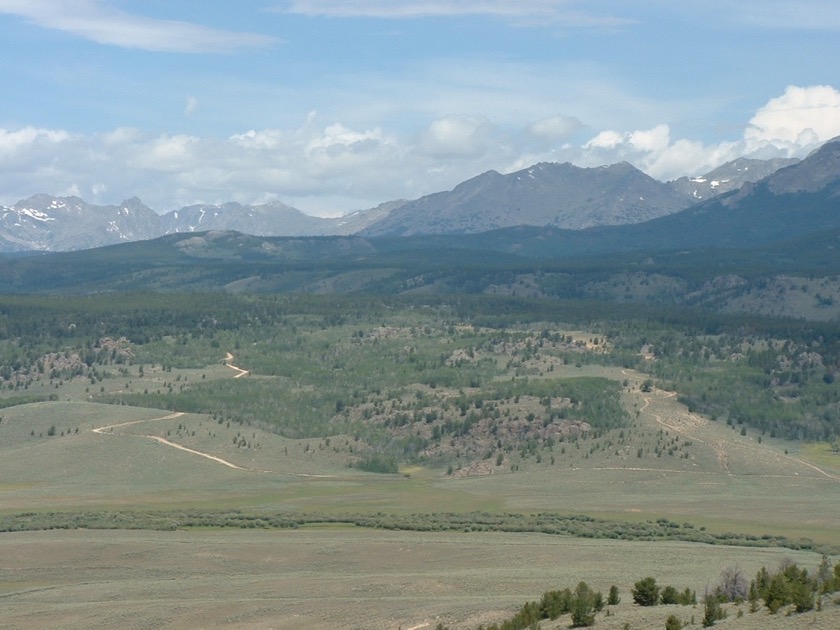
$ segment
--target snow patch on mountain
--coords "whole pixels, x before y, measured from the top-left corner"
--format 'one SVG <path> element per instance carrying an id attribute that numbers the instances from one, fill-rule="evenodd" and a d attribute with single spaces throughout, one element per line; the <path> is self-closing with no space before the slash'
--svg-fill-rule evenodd
<path id="1" fill-rule="evenodd" d="M 28 217 L 37 221 L 45 222 L 48 221 L 53 221 L 56 219 L 45 213 L 33 208 L 23 208 L 18 210 L 19 215 Z"/>

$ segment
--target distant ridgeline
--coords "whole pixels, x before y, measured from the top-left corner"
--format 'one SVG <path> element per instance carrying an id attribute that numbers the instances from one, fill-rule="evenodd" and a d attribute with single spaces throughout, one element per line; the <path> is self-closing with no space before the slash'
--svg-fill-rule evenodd
<path id="1" fill-rule="evenodd" d="M 134 197 L 116 205 L 93 205 L 77 197 L 54 197 L 40 193 L 8 207 L 0 207 L 0 252 L 81 250 L 113 244 L 152 239 L 168 234 L 234 230 L 254 236 L 405 236 L 429 234 L 472 234 L 525 225 L 578 231 L 590 227 L 635 224 L 670 215 L 740 189 L 744 185 L 773 176 L 778 170 L 796 164 L 795 160 L 751 160 L 742 158 L 726 164 L 701 177 L 684 178 L 665 183 L 653 179 L 627 163 L 595 168 L 581 168 L 568 164 L 542 163 L 504 176 L 492 170 L 460 184 L 450 191 L 435 193 L 412 201 L 398 200 L 385 202 L 374 208 L 353 212 L 339 218 L 317 218 L 278 202 L 259 205 L 244 205 L 232 202 L 219 205 L 193 205 L 159 215 Z M 796 182 L 783 181 L 773 194 L 798 190 Z"/>

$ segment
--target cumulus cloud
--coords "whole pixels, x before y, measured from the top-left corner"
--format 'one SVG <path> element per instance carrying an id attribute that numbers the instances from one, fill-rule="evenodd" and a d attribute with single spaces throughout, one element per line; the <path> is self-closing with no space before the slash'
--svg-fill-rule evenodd
<path id="1" fill-rule="evenodd" d="M 741 138 L 707 145 L 690 139 L 672 139 L 669 125 L 661 124 L 649 129 L 629 131 L 603 130 L 582 145 L 582 151 L 575 159 L 578 163 L 590 165 L 626 160 L 657 179 L 669 179 L 706 172 L 727 161 L 743 156 L 765 159 L 776 157 L 803 157 L 821 143 L 840 135 L 840 92 L 830 86 L 789 86 L 781 96 L 770 100 L 756 112 L 749 122 Z"/>
<path id="2" fill-rule="evenodd" d="M 607 149 L 612 151 L 623 148 L 630 151 L 650 152 L 663 151 L 670 143 L 670 129 L 668 125 L 661 124 L 651 129 L 620 133 L 612 130 L 606 130 L 601 132 L 584 144 L 584 149 L 597 150 Z"/>
<path id="3" fill-rule="evenodd" d="M 744 135 L 748 145 L 756 148 L 768 143 L 795 153 L 797 148 L 823 142 L 840 135 L 840 92 L 827 84 L 807 87 L 789 86 L 782 96 L 772 99 L 757 111 L 750 121 Z"/>
<path id="4" fill-rule="evenodd" d="M 628 134 L 624 134 L 613 130 L 606 130 L 600 132 L 583 146 L 584 149 L 593 150 L 598 150 L 602 149 L 613 150 L 628 142 Z"/>
<path id="5" fill-rule="evenodd" d="M 180 134 L 149 134 L 133 128 L 119 128 L 103 134 L 75 135 L 59 130 L 26 128 L 14 131 L 0 130 L 0 188 L 4 196 L 2 203 L 9 204 L 38 192 L 57 194 L 72 190 L 90 201 L 110 204 L 135 195 L 160 212 L 197 202 L 219 203 L 231 200 L 250 203 L 258 199 L 281 199 L 288 202 L 299 200 L 305 210 L 334 213 L 388 200 L 388 192 L 402 188 L 399 183 L 411 179 L 413 162 L 404 155 L 409 146 L 379 129 L 353 129 L 338 123 L 319 125 L 313 116 L 297 129 L 251 130 L 222 139 Z M 321 199 L 344 199 L 344 207 L 326 207 Z"/>
<path id="6" fill-rule="evenodd" d="M 68 132 L 61 130 L 42 129 L 28 126 L 18 130 L 10 130 L 0 129 L 0 156 L 6 155 L 14 158 L 19 150 L 24 149 L 32 149 L 41 146 L 48 146 L 69 140 L 71 136 Z"/>
<path id="7" fill-rule="evenodd" d="M 225 52 L 246 47 L 262 47 L 274 44 L 277 40 L 268 36 L 251 33 L 243 33 L 214 29 L 188 22 L 156 19 L 135 15 L 112 7 L 100 0 L 0 0 L 0 13 L 15 15 L 41 27 L 70 33 L 101 44 L 159 52 L 199 53 L 204 52 Z"/>
<path id="8" fill-rule="evenodd" d="M 739 138 L 709 144 L 675 136 L 670 126 L 665 123 L 637 129 L 590 131 L 588 139 L 571 142 L 586 129 L 577 119 L 561 114 L 534 120 L 518 129 L 500 125 L 482 116 L 453 115 L 436 118 L 414 134 L 401 134 L 378 127 L 360 128 L 334 121 L 322 123 L 313 111 L 299 125 L 283 129 L 250 129 L 222 139 L 183 134 L 153 134 L 131 127 L 117 128 L 106 133 L 82 134 L 43 128 L 0 129 L 0 187 L 5 205 L 39 192 L 58 194 L 71 192 L 96 203 L 116 203 L 135 194 L 161 213 L 190 203 L 253 202 L 278 199 L 313 214 L 331 214 L 366 207 L 397 198 L 412 198 L 449 188 L 490 168 L 506 173 L 543 161 L 569 161 L 583 167 L 627 161 L 660 180 L 703 173 L 739 156 L 763 157 L 803 156 L 818 143 L 840 135 L 840 93 L 828 86 L 792 87 L 757 110 Z"/>
<path id="9" fill-rule="evenodd" d="M 451 115 L 433 121 L 421 135 L 418 142 L 418 149 L 423 154 L 438 158 L 464 158 L 477 157 L 485 153 L 492 143 L 495 133 L 493 125 L 487 120 L 481 117 L 461 115 Z"/>
<path id="10" fill-rule="evenodd" d="M 662 179 L 670 179 L 696 171 L 709 170 L 711 150 L 698 142 L 680 139 L 672 143 L 670 127 L 664 123 L 648 129 L 625 132 L 606 130 L 599 133 L 582 146 L 583 153 L 580 158 L 581 162 L 591 165 L 608 163 L 618 161 L 628 161 L 652 176 Z"/>
<path id="11" fill-rule="evenodd" d="M 701 142 L 687 139 L 672 140 L 669 125 L 662 124 L 650 129 L 621 132 L 609 130 L 601 132 L 581 146 L 581 151 L 574 161 L 582 165 L 592 166 L 622 161 L 626 161 L 655 178 L 665 181 L 683 176 L 707 172 L 723 163 L 734 159 L 745 153 L 745 144 L 741 142 L 723 142 L 712 145 L 705 145 Z"/>
<path id="12" fill-rule="evenodd" d="M 630 145 L 641 151 L 656 152 L 660 152 L 668 148 L 670 141 L 670 127 L 665 124 L 661 124 L 649 130 L 636 131 L 630 134 L 628 140 Z"/>
<path id="13" fill-rule="evenodd" d="M 168 172 L 178 172 L 187 171 L 194 164 L 198 157 L 198 149 L 202 143 L 200 139 L 182 134 L 172 136 L 163 135 L 141 146 L 130 162 L 130 166 L 147 171 Z"/>
<path id="14" fill-rule="evenodd" d="M 131 127 L 120 127 L 112 131 L 105 133 L 100 136 L 102 144 L 106 147 L 126 145 L 136 141 L 140 141 L 142 134 L 139 130 Z"/>

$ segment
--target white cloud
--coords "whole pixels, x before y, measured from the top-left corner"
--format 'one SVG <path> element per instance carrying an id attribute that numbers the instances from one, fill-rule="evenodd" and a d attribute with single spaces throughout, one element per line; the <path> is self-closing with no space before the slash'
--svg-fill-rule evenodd
<path id="1" fill-rule="evenodd" d="M 71 136 L 68 132 L 61 130 L 40 129 L 29 126 L 18 130 L 10 131 L 4 129 L 0 129 L 0 156 L 6 155 L 11 156 L 15 156 L 20 149 L 51 145 L 69 140 Z"/>
<path id="2" fill-rule="evenodd" d="M 728 16 L 732 19 L 753 26 L 782 30 L 796 29 L 815 30 L 840 30 L 840 14 L 835 0 L 798 0 L 794 2 L 787 0 L 740 0 L 735 3 L 728 3 L 724 5 Z"/>
<path id="3" fill-rule="evenodd" d="M 710 16 L 704 22 L 704 26 L 713 26 L 725 31 L 735 28 L 763 29 L 781 31 L 797 30 L 826 31 L 840 30 L 840 14 L 835 0 L 739 0 L 735 3 L 730 0 L 694 0 L 690 2 L 676 2 L 672 0 L 637 0 L 632 4 L 634 9 L 653 10 L 660 14 L 676 13 L 692 23 L 702 20 L 702 16 Z"/>
<path id="4" fill-rule="evenodd" d="M 321 123 L 312 111 L 301 124 L 284 129 L 251 129 L 222 139 L 183 134 L 150 134 L 128 126 L 99 134 L 74 134 L 63 130 L 28 127 L 0 131 L 0 203 L 9 204 L 41 191 L 54 194 L 71 191 L 95 203 L 114 203 L 135 195 L 160 212 L 197 202 L 219 203 L 232 200 L 247 203 L 276 198 L 311 213 L 327 214 L 367 207 L 395 198 L 412 198 L 450 188 L 490 168 L 506 173 L 544 161 L 568 161 L 583 166 L 597 166 L 625 160 L 661 180 L 702 173 L 742 155 L 766 158 L 791 155 L 801 157 L 818 142 L 840 134 L 840 94 L 829 86 L 792 87 L 757 110 L 741 138 L 710 144 L 677 137 L 666 123 L 625 131 L 615 130 L 591 131 L 589 141 L 573 143 L 571 137 L 582 132 L 582 123 L 561 113 L 512 129 L 482 116 L 452 115 L 433 119 L 421 131 L 399 133 L 380 127 L 366 128 L 338 122 Z"/>
<path id="5" fill-rule="evenodd" d="M 582 145 L 581 150 L 573 161 L 586 166 L 592 166 L 626 161 L 655 178 L 665 181 L 688 175 L 704 173 L 745 153 L 745 142 L 723 142 L 709 146 L 697 141 L 686 139 L 672 140 L 669 125 L 661 124 L 650 129 L 619 132 L 611 130 L 603 131 Z"/>
<path id="6" fill-rule="evenodd" d="M 609 26 L 613 27 L 628 24 L 632 21 L 622 17 L 598 14 L 573 8 L 574 3 L 567 0 L 532 0 L 513 2 L 509 0 L 401 0 L 397 2 L 393 0 L 291 0 L 278 7 L 278 11 L 311 16 L 323 16 L 349 18 L 368 17 L 387 19 L 401 19 L 431 17 L 451 17 L 485 15 L 511 20 L 521 24 L 538 24 L 544 26 L 547 22 L 569 26 Z"/>
<path id="7" fill-rule="evenodd" d="M 582 148 L 591 150 L 606 149 L 612 150 L 626 143 L 628 139 L 627 134 L 623 134 L 612 130 L 606 130 L 600 132 L 585 144 Z"/>
<path id="8" fill-rule="evenodd" d="M 187 171 L 195 162 L 198 153 L 197 148 L 202 144 L 201 139 L 182 134 L 172 136 L 164 135 L 142 145 L 138 149 L 134 157 L 130 159 L 130 166 L 147 171 L 152 171 L 176 173 Z"/>
<path id="9" fill-rule="evenodd" d="M 650 11 L 683 13 L 688 20 L 697 20 L 699 15 L 725 15 L 726 19 L 718 21 L 722 28 L 731 28 L 736 25 L 775 30 L 840 30 L 840 13 L 834 0 L 741 0 L 734 2 L 719 0 L 696 0 L 690 3 L 682 3 L 671 0 L 638 0 L 633 3 L 609 3 L 583 0 L 448 0 L 287 0 L 276 6 L 275 11 L 315 17 L 405 19 L 431 17 L 490 16 L 507 20 L 520 25 L 544 26 L 550 24 L 572 27 L 623 27 L 645 20 L 644 13 Z"/>
<path id="10" fill-rule="evenodd" d="M 572 116 L 555 115 L 533 122 L 526 127 L 526 132 L 533 137 L 542 140 L 555 142 L 566 139 L 584 127 L 580 120 Z"/>
<path id="11" fill-rule="evenodd" d="M 813 86 L 807 87 L 789 86 L 781 96 L 774 98 L 757 110 L 739 140 L 730 140 L 708 145 L 689 139 L 672 140 L 669 125 L 661 124 L 649 129 L 621 132 L 613 130 L 602 131 L 583 144 L 574 161 L 587 165 L 603 164 L 623 160 L 627 161 L 654 177 L 664 180 L 706 172 L 727 161 L 743 156 L 765 159 L 776 157 L 803 157 L 821 143 L 840 135 L 840 92 L 830 86 Z"/>
<path id="12" fill-rule="evenodd" d="M 652 129 L 632 132 L 629 136 L 628 143 L 640 151 L 657 152 L 661 152 L 668 148 L 670 141 L 670 130 L 668 125 L 664 124 L 660 124 Z"/>
<path id="13" fill-rule="evenodd" d="M 670 127 L 665 124 L 661 124 L 651 129 L 620 133 L 613 130 L 606 130 L 601 132 L 584 144 L 583 148 L 593 150 L 616 150 L 620 149 L 632 151 L 647 152 L 658 152 L 667 148 L 670 142 Z"/>
<path id="14" fill-rule="evenodd" d="M 680 139 L 658 151 L 649 153 L 640 160 L 637 166 L 653 177 L 664 181 L 678 178 L 685 175 L 691 175 L 709 172 L 718 166 L 742 155 L 743 146 L 739 143 L 731 142 L 725 142 L 715 145 L 707 146 L 700 142 L 684 139 Z"/>
<path id="15" fill-rule="evenodd" d="M 339 123 L 335 123 L 326 127 L 321 135 L 317 137 L 311 138 L 306 147 L 307 152 L 314 153 L 323 150 L 342 150 L 347 148 L 351 148 L 370 141 L 377 143 L 383 140 L 383 135 L 381 130 L 377 129 L 360 132 L 350 129 Z"/>
<path id="16" fill-rule="evenodd" d="M 67 32 L 101 44 L 159 52 L 197 53 L 202 52 L 224 52 L 247 47 L 262 47 L 276 43 L 275 38 L 253 33 L 243 33 L 213 29 L 189 22 L 155 19 L 131 14 L 112 7 L 101 0 L 0 0 L 0 13 L 16 15 L 42 27 Z"/>
<path id="17" fill-rule="evenodd" d="M 186 100 L 184 112 L 187 116 L 191 116 L 198 109 L 199 103 L 198 99 L 193 96 L 189 96 Z"/>
<path id="18" fill-rule="evenodd" d="M 491 123 L 485 119 L 479 117 L 462 115 L 451 115 L 433 121 L 425 131 L 420 135 L 417 146 L 421 154 L 437 158 L 473 158 L 481 156 L 494 142 L 495 130 Z"/>
<path id="19" fill-rule="evenodd" d="M 129 127 L 119 127 L 113 131 L 101 135 L 101 140 L 105 147 L 116 147 L 139 141 L 142 135 L 140 131 L 137 129 Z"/>
<path id="20" fill-rule="evenodd" d="M 782 96 L 772 99 L 764 106 L 758 110 L 749 123 L 744 135 L 749 147 L 758 148 L 767 143 L 795 154 L 797 148 L 823 142 L 840 135 L 840 91 L 826 85 L 804 87 L 789 86 Z"/>
<path id="21" fill-rule="evenodd" d="M 241 134 L 236 134 L 230 137 L 230 141 L 241 148 L 247 150 L 269 150 L 278 146 L 284 139 L 286 135 L 283 131 L 273 129 L 257 131 L 252 129 Z"/>

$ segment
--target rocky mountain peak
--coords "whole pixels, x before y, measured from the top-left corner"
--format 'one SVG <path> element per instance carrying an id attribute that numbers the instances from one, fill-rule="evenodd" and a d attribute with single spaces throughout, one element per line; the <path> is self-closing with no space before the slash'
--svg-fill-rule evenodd
<path id="1" fill-rule="evenodd" d="M 662 183 L 626 162 L 591 168 L 565 163 L 542 162 L 506 175 L 492 169 L 458 184 L 452 190 L 434 193 L 414 200 L 387 202 L 368 210 L 361 210 L 336 218 L 315 218 L 277 200 L 254 206 L 231 202 L 219 205 L 197 204 L 159 215 L 134 196 L 116 205 L 94 205 L 77 198 L 37 194 L 10 207 L 0 208 L 0 251 L 83 249 L 132 240 L 145 240 L 172 233 L 234 230 L 256 236 L 322 236 L 326 235 L 401 236 L 419 234 L 471 234 L 508 227 L 525 226 L 579 230 L 590 227 L 634 224 L 675 213 L 755 181 L 785 166 L 766 181 L 773 192 L 819 190 L 833 181 L 840 170 L 840 141 L 828 143 L 800 164 L 791 165 L 792 161 L 739 159 L 724 165 L 703 176 Z M 739 195 L 729 195 L 725 202 L 731 204 L 752 193 L 753 188 L 744 188 Z"/>

